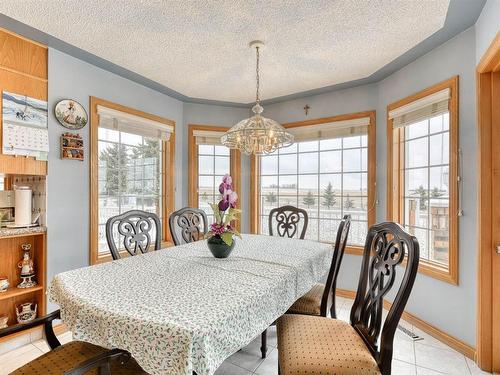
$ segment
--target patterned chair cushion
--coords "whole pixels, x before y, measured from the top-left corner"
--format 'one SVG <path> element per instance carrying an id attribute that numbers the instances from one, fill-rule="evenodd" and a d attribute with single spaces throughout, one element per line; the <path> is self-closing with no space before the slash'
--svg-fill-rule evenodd
<path id="1" fill-rule="evenodd" d="M 280 375 L 380 375 L 381 373 L 375 360 L 361 338 L 351 325 L 341 320 L 303 315 L 284 315 L 278 320 L 277 325 Z"/>
<path id="2" fill-rule="evenodd" d="M 75 367 L 79 364 L 93 357 L 106 351 L 105 348 L 81 341 L 72 341 L 46 353 L 11 373 L 11 375 L 60 375 L 69 370 Z M 116 375 L 147 375 L 137 363 L 132 358 L 123 365 L 116 360 L 111 361 L 111 374 Z M 97 368 L 85 374 L 98 375 Z"/>
<path id="3" fill-rule="evenodd" d="M 316 284 L 311 290 L 301 297 L 292 305 L 288 311 L 288 313 L 295 314 L 315 315 L 317 316 L 321 315 L 320 306 L 321 308 L 321 301 L 323 294 L 325 286 L 324 284 Z"/>

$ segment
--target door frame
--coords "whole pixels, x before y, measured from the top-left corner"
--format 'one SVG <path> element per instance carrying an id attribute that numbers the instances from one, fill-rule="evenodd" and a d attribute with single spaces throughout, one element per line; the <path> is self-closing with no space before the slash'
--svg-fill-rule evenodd
<path id="1" fill-rule="evenodd" d="M 500 98 L 500 80 L 498 76 L 500 72 L 500 32 L 499 32 L 478 64 L 476 71 L 477 118 L 478 136 L 478 255 L 477 345 L 476 360 L 480 368 L 486 371 L 500 371 L 500 358 L 493 356 L 493 347 L 500 344 L 493 342 L 493 311 L 500 309 L 500 300 L 493 298 L 493 258 L 494 254 L 493 243 L 493 185 L 493 164 L 494 150 L 492 142 L 494 127 L 500 127 L 500 110 L 492 104 L 494 100 Z"/>

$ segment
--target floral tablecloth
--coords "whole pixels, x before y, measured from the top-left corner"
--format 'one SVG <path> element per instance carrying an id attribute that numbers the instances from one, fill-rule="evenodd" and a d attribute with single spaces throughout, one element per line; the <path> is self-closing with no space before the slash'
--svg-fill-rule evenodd
<path id="1" fill-rule="evenodd" d="M 215 259 L 210 254 L 205 240 L 107 263 L 61 273 L 54 278 L 49 289 L 50 300 L 60 306 L 63 321 L 73 333 L 75 338 L 110 348 L 115 347 L 127 350 L 149 374 L 190 375 L 194 371 L 199 375 L 211 375 L 228 356 L 246 345 L 286 311 L 298 298 L 304 294 L 328 271 L 333 252 L 330 245 L 310 241 L 255 235 L 243 235 L 243 240 L 238 240 L 231 256 L 226 259 Z"/>

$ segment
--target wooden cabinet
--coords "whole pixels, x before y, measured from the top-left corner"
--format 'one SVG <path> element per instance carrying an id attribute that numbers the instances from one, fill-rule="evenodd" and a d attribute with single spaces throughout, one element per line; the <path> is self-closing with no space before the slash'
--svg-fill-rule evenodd
<path id="1" fill-rule="evenodd" d="M 46 228 L 42 227 L 26 229 L 0 229 L 0 276 L 7 276 L 10 284 L 9 289 L 5 292 L 0 293 L 0 316 L 9 316 L 8 325 L 17 324 L 16 305 L 27 302 L 35 302 L 38 306 L 38 317 L 46 313 L 46 234 Z M 0 94 L 6 91 L 46 101 L 48 97 L 48 76 L 47 71 L 48 59 L 48 52 L 47 47 L 0 28 Z M 40 160 L 30 157 L 18 157 L 2 154 L 2 133 L 3 127 L 1 111 L 2 102 L 0 99 L 0 178 L 4 178 L 4 188 L 12 189 L 12 177 L 43 176 L 47 175 L 47 161 Z M 22 258 L 21 244 L 31 243 L 31 254 L 34 259 L 37 285 L 33 288 L 23 289 L 16 288 L 20 281 L 20 270 L 17 265 Z M 8 340 L 10 336 L 2 340 Z"/>
<path id="2" fill-rule="evenodd" d="M 15 310 L 17 305 L 28 302 L 33 302 L 38 304 L 38 316 L 44 315 L 46 311 L 46 300 L 45 296 L 46 284 L 46 229 L 43 227 L 28 229 L 0 229 L 0 275 L 7 276 L 10 284 L 9 289 L 5 292 L 0 293 L 0 316 L 9 316 L 8 325 L 10 326 L 18 323 Z M 37 283 L 36 287 L 22 289 L 16 287 L 21 281 L 18 263 L 22 258 L 23 252 L 20 246 L 27 243 L 31 244 L 31 255 L 33 259 L 36 275 L 35 279 Z"/>

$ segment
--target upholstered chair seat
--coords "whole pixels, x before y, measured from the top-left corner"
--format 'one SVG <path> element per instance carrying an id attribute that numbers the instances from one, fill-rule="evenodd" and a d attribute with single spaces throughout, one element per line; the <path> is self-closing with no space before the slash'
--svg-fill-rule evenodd
<path id="1" fill-rule="evenodd" d="M 61 375 L 72 369 L 77 365 L 105 353 L 109 350 L 86 342 L 78 341 L 73 341 L 60 346 L 48 352 L 25 365 L 11 373 L 11 375 Z M 147 375 L 132 357 L 130 358 L 122 365 L 118 359 L 111 362 L 111 375 Z M 97 375 L 99 370 L 95 368 L 85 373 L 91 375 Z"/>
<path id="2" fill-rule="evenodd" d="M 287 314 L 278 319 L 277 326 L 280 375 L 376 375 L 381 373 L 377 363 L 360 336 L 350 324 L 340 320 L 314 316 Z"/>
<path id="3" fill-rule="evenodd" d="M 300 314 L 320 316 L 321 314 L 321 305 L 322 299 L 325 289 L 325 284 L 317 283 L 311 290 L 301 297 L 292 305 L 288 311 L 288 313 L 293 314 Z"/>

